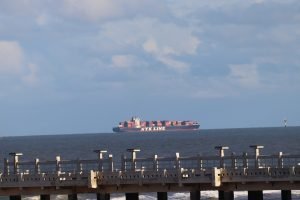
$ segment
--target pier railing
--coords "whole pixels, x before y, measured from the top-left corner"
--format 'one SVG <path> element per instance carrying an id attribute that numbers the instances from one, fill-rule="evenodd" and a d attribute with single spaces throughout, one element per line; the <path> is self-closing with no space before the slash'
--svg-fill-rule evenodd
<path id="1" fill-rule="evenodd" d="M 264 146 L 252 145 L 253 153 L 249 154 L 245 153 L 238 154 L 230 153 L 226 156 L 228 147 L 217 146 L 218 155 L 202 155 L 200 154 L 188 157 L 180 157 L 179 153 L 169 157 L 160 157 L 156 155 L 146 158 L 137 157 L 139 149 L 128 149 L 126 154 L 122 155 L 120 161 L 116 162 L 111 154 L 105 156 L 106 151 L 97 150 L 95 159 L 85 160 L 81 159 L 71 160 L 64 160 L 58 156 L 54 160 L 48 161 L 44 161 L 37 158 L 31 161 L 22 161 L 22 153 L 10 153 L 10 159 L 5 158 L 2 170 L 0 174 L 0 188 L 23 187 L 47 187 L 54 186 L 58 187 L 65 186 L 77 186 L 91 188 L 96 188 L 99 186 L 121 185 L 166 184 L 176 184 L 180 186 L 187 184 L 195 184 L 205 183 L 209 184 L 213 187 L 219 187 L 227 183 L 265 182 L 274 181 L 300 181 L 300 155 L 291 155 L 280 152 L 272 155 L 263 155 L 259 152 Z"/>
<path id="2" fill-rule="evenodd" d="M 82 159 L 70 160 L 64 160 L 58 155 L 55 160 L 42 161 L 37 158 L 31 161 L 22 161 L 21 159 L 22 153 L 10 153 L 11 159 L 4 158 L 3 168 L 0 175 L 20 174 L 61 173 L 77 173 L 93 171 L 110 172 L 147 171 L 156 171 L 189 169 L 210 170 L 215 167 L 217 168 L 230 169 L 241 169 L 248 168 L 246 169 L 267 168 L 279 168 L 300 167 L 300 155 L 296 155 L 284 154 L 281 152 L 271 155 L 261 155 L 260 152 L 255 149 L 255 154 L 243 153 L 239 155 L 232 153 L 229 155 L 224 155 L 224 150 L 220 150 L 220 155 L 204 156 L 199 154 L 195 156 L 185 157 L 180 157 L 179 153 L 177 153 L 173 156 L 167 157 L 160 157 L 157 155 L 147 158 L 138 158 L 136 150 L 130 150 L 131 156 L 122 155 L 121 160 L 115 169 L 114 164 L 113 155 L 109 154 L 106 158 L 102 155 L 95 159 L 86 160 Z"/>

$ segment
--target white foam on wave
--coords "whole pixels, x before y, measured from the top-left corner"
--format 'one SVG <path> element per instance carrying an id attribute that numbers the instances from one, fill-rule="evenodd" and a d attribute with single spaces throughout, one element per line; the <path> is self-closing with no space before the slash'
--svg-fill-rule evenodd
<path id="1" fill-rule="evenodd" d="M 22 196 L 22 200 L 40 200 L 40 196 Z"/>
<path id="2" fill-rule="evenodd" d="M 281 200 L 281 191 L 279 190 L 265 190 L 267 191 L 263 191 L 264 200 Z"/>
<path id="3" fill-rule="evenodd" d="M 246 191 L 237 191 L 239 192 L 234 192 L 234 199 L 237 200 L 246 200 L 248 195 L 248 192 Z"/>
<path id="4" fill-rule="evenodd" d="M 292 190 L 292 199 L 295 200 L 300 200 L 300 190 Z"/>
<path id="5" fill-rule="evenodd" d="M 168 192 L 168 199 L 173 200 L 178 200 L 187 199 L 188 196 L 189 198 L 189 193 L 174 193 L 170 192 L 169 194 Z"/>
<path id="6" fill-rule="evenodd" d="M 156 196 L 158 195 L 155 193 L 141 193 L 139 197 L 139 199 L 144 200 L 155 200 L 158 198 Z"/>
<path id="7" fill-rule="evenodd" d="M 213 200 L 218 199 L 218 191 L 201 191 L 201 199 Z"/>
<path id="8" fill-rule="evenodd" d="M 67 199 L 67 195 L 50 195 L 50 199 L 53 200 L 66 200 Z"/>
<path id="9" fill-rule="evenodd" d="M 118 193 L 119 194 L 115 193 L 113 194 L 111 194 L 111 200 L 126 200 L 125 195 L 126 194 Z"/>

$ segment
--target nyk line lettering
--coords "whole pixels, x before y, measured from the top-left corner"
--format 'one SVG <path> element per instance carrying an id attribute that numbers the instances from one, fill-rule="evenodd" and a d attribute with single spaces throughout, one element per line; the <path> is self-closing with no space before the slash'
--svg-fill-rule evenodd
<path id="1" fill-rule="evenodd" d="M 161 127 L 147 127 L 141 128 L 141 131 L 165 131 L 165 127 L 163 126 Z"/>

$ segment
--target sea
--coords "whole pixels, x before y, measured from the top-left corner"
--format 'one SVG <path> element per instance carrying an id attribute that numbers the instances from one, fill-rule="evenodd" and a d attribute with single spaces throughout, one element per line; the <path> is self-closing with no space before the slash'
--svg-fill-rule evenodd
<path id="1" fill-rule="evenodd" d="M 160 157 L 167 156 L 174 156 L 178 152 L 180 156 L 209 155 L 216 155 L 218 152 L 213 148 L 216 146 L 227 146 L 230 148 L 224 153 L 229 155 L 234 152 L 236 154 L 241 154 L 244 152 L 253 153 L 253 149 L 248 148 L 251 145 L 260 145 L 264 146 L 260 154 L 278 154 L 278 152 L 293 154 L 300 154 L 300 127 L 267 127 L 265 128 L 249 128 L 209 129 L 191 132 L 178 132 L 168 133 L 164 132 L 148 133 L 94 133 L 76 134 L 54 135 L 22 136 L 0 138 L 0 169 L 2 172 L 3 166 L 2 160 L 9 157 L 9 152 L 20 152 L 24 155 L 19 159 L 26 161 L 38 158 L 41 160 L 55 160 L 56 156 L 61 156 L 61 159 L 94 159 L 98 156 L 92 150 L 107 150 L 108 154 L 112 154 L 115 161 L 120 160 L 122 154 L 126 154 L 126 149 L 131 148 L 136 148 L 140 149 L 136 157 L 151 157 L 156 154 Z M 264 191 L 263 195 L 265 200 L 281 200 L 280 191 Z M 184 193 L 168 193 L 168 199 L 173 200 L 185 200 L 189 199 L 189 192 Z M 214 200 L 218 199 L 218 191 L 201 191 L 201 199 L 205 199 Z M 79 194 L 77 199 L 84 200 L 96 200 L 96 194 Z M 146 200 L 156 199 L 156 193 L 141 193 L 139 199 Z M 240 200 L 247 200 L 247 192 L 234 192 L 235 199 Z M 125 200 L 124 194 L 117 194 L 111 194 L 111 199 L 116 200 Z M 51 199 L 60 200 L 67 199 L 67 195 L 51 195 Z M 300 190 L 292 191 L 292 199 L 300 199 Z M 24 196 L 23 199 L 30 200 L 40 199 L 38 196 Z M 1 197 L 2 200 L 8 197 Z"/>

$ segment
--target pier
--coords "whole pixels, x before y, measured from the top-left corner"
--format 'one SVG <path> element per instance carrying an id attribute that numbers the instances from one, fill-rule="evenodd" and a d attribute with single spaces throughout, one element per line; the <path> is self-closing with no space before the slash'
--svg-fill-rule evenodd
<path id="1" fill-rule="evenodd" d="M 263 200 L 263 190 L 281 190 L 281 200 L 292 200 L 291 190 L 300 190 L 300 155 L 292 155 L 279 152 L 269 155 L 262 155 L 263 146 L 257 145 L 251 145 L 249 149 L 250 153 L 244 152 L 237 154 L 229 152 L 229 147 L 221 146 L 216 146 L 214 150 L 212 148 L 213 155 L 195 155 L 187 157 L 181 157 L 179 153 L 165 157 L 155 156 L 144 158 L 138 156 L 140 149 L 129 149 L 118 159 L 114 159 L 113 155 L 104 150 L 95 150 L 95 159 L 85 160 L 81 159 L 65 160 L 58 156 L 52 160 L 40 160 L 36 158 L 30 161 L 22 161 L 22 153 L 15 152 L 9 153 L 9 158 L 5 158 L 0 175 L 0 196 L 9 196 L 10 200 L 20 200 L 23 195 L 39 195 L 41 200 L 50 200 L 50 195 L 59 194 L 67 194 L 69 200 L 76 200 L 79 193 L 94 193 L 97 200 L 109 200 L 112 193 L 124 193 L 127 200 L 139 200 L 139 193 L 156 192 L 158 200 L 167 200 L 169 192 L 190 192 L 190 200 L 201 200 L 201 191 L 212 190 L 218 191 L 220 200 L 234 200 L 234 191 L 248 191 L 248 200 Z"/>

